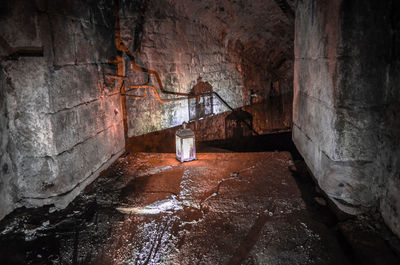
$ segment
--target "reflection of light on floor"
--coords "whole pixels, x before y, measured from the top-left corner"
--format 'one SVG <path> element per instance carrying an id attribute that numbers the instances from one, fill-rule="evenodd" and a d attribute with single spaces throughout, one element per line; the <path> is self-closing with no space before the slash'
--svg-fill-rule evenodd
<path id="1" fill-rule="evenodd" d="M 180 191 L 178 196 L 172 195 L 168 198 L 163 200 L 157 201 L 145 206 L 135 207 L 118 207 L 115 209 L 122 213 L 127 214 L 141 214 L 145 215 L 149 214 L 172 213 L 183 210 L 183 206 L 193 206 L 191 202 L 193 193 L 194 191 L 192 185 L 193 181 L 187 171 L 185 169 L 180 184 Z M 161 168 L 161 171 L 172 168 L 171 166 Z"/>
<path id="2" fill-rule="evenodd" d="M 131 207 L 119 207 L 115 209 L 125 214 L 150 215 L 154 215 L 154 219 L 149 222 L 141 224 L 138 228 L 138 234 L 136 238 L 140 239 L 139 242 L 134 242 L 132 250 L 132 256 L 129 261 L 125 261 L 126 264 L 179 264 L 176 257 L 179 251 L 176 247 L 177 243 L 177 237 L 172 234 L 172 229 L 175 222 L 181 222 L 180 217 L 175 215 L 176 212 L 183 210 L 183 207 L 193 206 L 193 197 L 195 190 L 193 187 L 193 180 L 188 170 L 184 170 L 180 185 L 180 190 L 178 195 L 172 195 L 166 199 L 154 202 L 145 206 Z M 160 220 L 158 214 L 165 214 Z"/>
<path id="3" fill-rule="evenodd" d="M 148 223 L 143 224 L 139 229 L 139 233 L 138 238 L 141 238 L 141 242 L 137 243 L 132 251 L 132 257 L 130 261 L 126 262 L 126 264 L 139 264 L 137 265 L 146 264 L 150 265 L 161 264 L 180 264 L 175 261 L 174 253 L 178 251 L 175 247 L 177 238 L 172 233 L 172 229 L 175 222 L 177 221 L 178 217 L 169 215 L 163 217 L 161 222 L 154 220 Z"/>
<path id="4" fill-rule="evenodd" d="M 173 195 L 169 198 L 164 200 L 154 202 L 154 203 L 141 207 L 121 207 L 115 208 L 122 213 L 128 214 L 132 213 L 133 214 L 153 214 L 168 213 L 172 213 L 183 209 L 180 202 L 175 198 L 178 196 Z"/>

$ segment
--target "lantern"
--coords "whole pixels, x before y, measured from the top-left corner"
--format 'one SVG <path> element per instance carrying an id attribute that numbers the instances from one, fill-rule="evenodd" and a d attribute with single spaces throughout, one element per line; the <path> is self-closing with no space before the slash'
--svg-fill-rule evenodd
<path id="1" fill-rule="evenodd" d="M 195 136 L 193 132 L 188 128 L 186 127 L 188 123 L 184 122 L 181 129 L 179 129 L 176 133 L 176 158 L 181 162 L 196 160 L 195 140 Z"/>

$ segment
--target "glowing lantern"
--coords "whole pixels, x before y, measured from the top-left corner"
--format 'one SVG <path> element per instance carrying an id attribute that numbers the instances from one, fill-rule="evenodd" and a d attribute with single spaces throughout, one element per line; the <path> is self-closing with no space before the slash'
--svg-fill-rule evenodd
<path id="1" fill-rule="evenodd" d="M 188 123 L 184 122 L 181 129 L 179 129 L 176 133 L 176 158 L 181 162 L 196 160 L 195 140 L 195 136 L 193 132 L 188 128 L 186 127 Z"/>

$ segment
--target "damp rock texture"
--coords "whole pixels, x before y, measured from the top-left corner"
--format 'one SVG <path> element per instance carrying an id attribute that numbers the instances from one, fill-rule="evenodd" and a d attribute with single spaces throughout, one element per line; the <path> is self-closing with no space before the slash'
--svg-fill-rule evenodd
<path id="1" fill-rule="evenodd" d="M 0 20 L 0 75 L 1 173 L 0 194 L 1 202 L 0 219 L 16 207 L 54 204 L 61 208 L 123 151 L 126 136 L 140 135 L 176 126 L 188 120 L 188 99 L 163 103 L 156 100 L 157 93 L 162 99 L 179 97 L 160 93 L 161 87 L 169 91 L 189 93 L 201 76 L 233 108 L 263 103 L 268 116 L 260 115 L 263 130 L 289 128 L 291 121 L 293 26 L 293 1 L 286 1 L 286 9 L 282 9 L 280 1 L 252 1 L 246 4 L 241 1 L 172 1 L 160 0 L 78 1 L 42 0 L 34 1 L 1 1 Z M 135 85 L 147 85 L 146 89 L 135 89 L 129 93 L 137 97 L 120 97 L 122 89 L 129 90 Z M 229 109 L 216 99 L 213 107 L 215 115 Z M 224 129 L 224 119 L 216 119 L 217 124 L 208 128 Z M 144 69 L 156 70 L 161 78 L 159 83 L 153 72 Z M 209 129 L 208 135 L 224 135 Z"/>
<path id="2" fill-rule="evenodd" d="M 100 3 L 76 1 L 7 1 L 1 1 L 0 8 L 0 130 L 1 134 L 0 141 L 0 219 L 15 208 L 22 206 L 40 206 L 44 204 L 53 204 L 57 207 L 63 207 L 77 195 L 81 189 L 97 176 L 100 170 L 113 161 L 124 148 L 124 132 L 122 118 L 120 92 L 106 86 L 103 81 L 104 73 L 115 71 L 114 66 L 106 64 L 115 53 L 113 6 L 105 2 Z"/>
<path id="3" fill-rule="evenodd" d="M 83 193 L 64 210 L 52 214 L 46 213 L 46 209 L 35 209 L 29 214 L 15 214 L 0 223 L 0 256 L 3 262 L 18 264 L 52 263 L 57 264 L 249 264 L 351 264 L 343 252 L 335 235 L 329 228 L 329 211 L 308 199 L 303 186 L 306 180 L 300 176 L 294 177 L 289 168 L 296 168 L 288 152 L 260 153 L 199 153 L 197 161 L 179 163 L 173 154 L 147 153 L 137 153 L 121 158 L 103 174 L 87 187 Z"/>
<path id="4" fill-rule="evenodd" d="M 395 1 L 344 1 L 334 0 L 318 1 L 298 1 L 295 26 L 295 55 L 293 121 L 293 139 L 321 187 L 340 209 L 352 214 L 375 211 L 379 209 L 387 223 L 397 235 L 400 235 L 399 217 L 400 197 L 399 189 L 400 151 L 399 86 L 399 17 L 395 15 L 400 11 L 400 5 Z"/>
<path id="5" fill-rule="evenodd" d="M 120 1 L 119 14 L 120 35 L 125 47 L 129 50 L 138 66 L 159 72 L 161 83 L 165 90 L 183 93 L 189 93 L 196 84 L 199 76 L 233 108 L 259 103 L 264 105 L 267 116 L 262 119 L 267 129 L 276 129 L 289 128 L 291 124 L 293 65 L 293 17 L 287 16 L 275 1 L 191 1 L 150 0 L 140 2 Z M 135 136 L 176 126 L 189 119 L 188 100 L 183 97 L 160 93 L 161 98 L 181 98 L 182 100 L 165 103 L 157 101 L 154 89 L 147 89 L 147 98 L 127 97 L 128 136 Z M 154 74 L 142 72 L 131 65 L 130 60 L 126 60 L 126 74 L 129 78 L 131 85 L 153 85 L 159 90 L 160 86 Z M 217 114 L 230 110 L 214 95 L 213 102 L 213 113 Z M 224 126 L 224 120 L 217 119 L 213 127 L 218 129 Z M 140 96 L 144 96 L 144 89 L 137 89 L 131 93 Z M 293 1 L 288 1 L 289 10 L 293 9 Z"/>

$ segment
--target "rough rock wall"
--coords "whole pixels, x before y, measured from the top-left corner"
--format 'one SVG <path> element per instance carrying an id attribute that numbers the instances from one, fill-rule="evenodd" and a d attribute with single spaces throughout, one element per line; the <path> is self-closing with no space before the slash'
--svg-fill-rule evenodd
<path id="1" fill-rule="evenodd" d="M 334 126 L 335 116 L 335 93 L 337 89 L 337 51 L 339 39 L 339 1 L 326 0 L 316 5 L 316 1 L 311 0 L 307 1 L 298 1 L 296 12 L 295 37 L 294 88 L 293 115 L 293 140 L 320 184 L 326 177 L 325 175 L 329 168 L 329 162 L 335 160 L 336 131 Z M 334 195 L 335 189 L 325 189 L 330 195 Z M 334 187 L 339 190 L 339 184 Z M 349 194 L 345 193 L 343 197 Z"/>
<path id="2" fill-rule="evenodd" d="M 135 58 L 136 63 L 140 66 L 157 71 L 166 90 L 184 93 L 189 93 L 200 76 L 203 81 L 210 83 L 214 90 L 222 96 L 232 107 L 236 108 L 256 103 L 265 103 L 267 112 L 273 117 L 265 122 L 269 128 L 286 128 L 291 126 L 293 43 L 293 23 L 273 1 L 234 2 L 225 0 L 217 1 L 182 1 L 150 0 L 141 1 L 121 1 L 120 16 L 121 38 Z M 127 97 L 128 136 L 139 135 L 179 125 L 184 121 L 188 121 L 188 100 L 163 103 L 158 102 L 152 89 L 148 89 L 146 98 Z M 128 62 L 126 72 L 132 84 L 150 84 L 158 86 L 154 76 L 137 71 Z M 220 113 L 229 110 L 214 97 L 214 113 Z M 144 90 L 136 90 L 134 95 L 144 95 Z M 160 94 L 164 98 L 174 98 L 174 96 Z M 278 81 L 274 87 L 271 83 Z"/>
<path id="3" fill-rule="evenodd" d="M 388 15 L 390 20 L 390 32 L 386 32 L 390 38 L 391 44 L 388 58 L 389 63 L 386 67 L 385 78 L 382 80 L 385 88 L 385 107 L 383 108 L 384 126 L 382 129 L 382 139 L 380 143 L 384 143 L 382 155 L 385 159 L 383 165 L 388 171 L 386 184 L 384 188 L 384 195 L 380 205 L 380 210 L 383 217 L 390 228 L 400 237 L 400 119 L 399 115 L 400 111 L 400 34 L 400 18 L 398 15 L 400 11 L 400 1 L 391 1 L 388 7 L 390 11 Z"/>
<path id="4" fill-rule="evenodd" d="M 7 127 L 8 119 L 6 109 L 7 108 L 6 104 L 7 104 L 5 96 L 5 80 L 2 72 L 0 72 L 0 156 L 1 169 L 0 174 L 1 175 L 0 182 L 0 201 L 1 207 L 0 218 L 6 214 L 12 211 L 13 207 L 12 202 L 16 201 L 16 189 L 15 184 L 12 179 L 14 174 L 10 155 L 7 151 L 7 147 L 10 139 L 9 134 L 8 125 Z"/>
<path id="5" fill-rule="evenodd" d="M 18 206 L 39 206 L 45 204 L 54 204 L 58 207 L 63 207 L 76 196 L 83 187 L 96 177 L 101 170 L 118 157 L 124 147 L 124 130 L 122 120 L 121 98 L 118 90 L 104 86 L 104 74 L 115 71 L 112 65 L 107 64 L 108 60 L 116 55 L 114 36 L 114 10 L 112 1 L 38 1 L 1 1 L 0 26 L 1 87 L 0 108 L 1 140 L 0 219 Z"/>
<path id="6" fill-rule="evenodd" d="M 400 122 L 397 116 L 399 112 L 399 59 L 398 55 L 399 39 L 398 34 L 399 18 L 394 15 L 399 12 L 399 5 L 394 1 L 351 1 L 329 0 L 319 1 L 305 0 L 298 2 L 295 27 L 295 59 L 293 121 L 293 139 L 322 188 L 342 210 L 354 214 L 365 211 L 377 210 L 384 194 L 380 208 L 385 219 L 395 232 L 400 235 L 398 212 L 400 208 L 399 177 Z"/>

